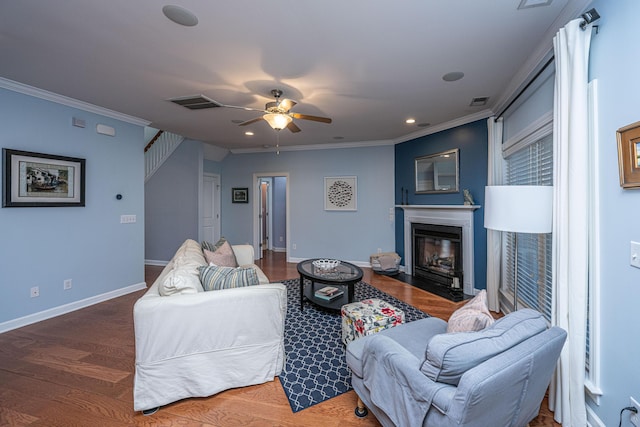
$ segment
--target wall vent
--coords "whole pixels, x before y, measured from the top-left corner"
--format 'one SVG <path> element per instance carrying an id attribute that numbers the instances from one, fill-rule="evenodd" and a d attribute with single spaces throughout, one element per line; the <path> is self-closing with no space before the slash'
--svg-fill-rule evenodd
<path id="1" fill-rule="evenodd" d="M 207 97 L 203 95 L 195 95 L 191 96 L 176 98 L 169 99 L 169 101 L 182 106 L 189 109 L 194 110 L 222 107 L 222 104 Z"/>

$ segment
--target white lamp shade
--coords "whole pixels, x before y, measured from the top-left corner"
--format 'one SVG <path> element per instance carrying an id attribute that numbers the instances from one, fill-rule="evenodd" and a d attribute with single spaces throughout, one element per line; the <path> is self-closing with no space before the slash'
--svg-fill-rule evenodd
<path id="1" fill-rule="evenodd" d="M 501 231 L 524 233 L 548 233 L 552 231 L 552 210 L 553 186 L 526 186 L 515 185 L 511 186 L 485 186 L 484 215 L 484 228 Z"/>

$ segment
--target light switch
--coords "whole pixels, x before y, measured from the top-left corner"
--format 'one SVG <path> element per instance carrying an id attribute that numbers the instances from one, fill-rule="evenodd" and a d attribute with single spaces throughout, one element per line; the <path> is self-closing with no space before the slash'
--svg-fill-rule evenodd
<path id="1" fill-rule="evenodd" d="M 136 220 L 136 215 L 121 215 L 120 218 L 120 223 L 124 224 L 125 223 L 135 223 L 137 219 Z"/>
<path id="2" fill-rule="evenodd" d="M 640 268 L 640 243 L 638 242 L 631 241 L 630 246 L 630 262 L 631 266 L 633 266 L 637 268 Z"/>

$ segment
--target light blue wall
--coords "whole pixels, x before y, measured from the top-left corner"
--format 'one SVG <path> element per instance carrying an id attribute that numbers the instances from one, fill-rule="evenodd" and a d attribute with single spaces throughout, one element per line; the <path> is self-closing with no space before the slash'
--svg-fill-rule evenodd
<path id="1" fill-rule="evenodd" d="M 487 182 L 488 131 L 486 119 L 475 122 L 419 138 L 396 145 L 395 150 L 395 204 L 402 204 L 401 189 L 408 189 L 408 205 L 463 205 L 462 189 L 469 189 L 476 205 L 484 205 L 484 188 Z M 416 157 L 454 149 L 459 148 L 459 193 L 435 194 L 415 194 L 415 171 L 414 162 Z M 486 230 L 483 225 L 484 208 L 474 210 L 474 287 L 478 289 L 486 289 Z M 395 251 L 404 258 L 404 216 L 401 208 L 396 208 Z"/>
<path id="2" fill-rule="evenodd" d="M 0 145 L 5 148 L 82 158 L 86 159 L 86 207 L 28 208 L 0 208 L 0 272 L 2 291 L 0 302 L 0 323 L 61 306 L 144 282 L 144 212 L 143 197 L 144 163 L 143 159 L 144 137 L 143 127 L 119 121 L 11 91 L 0 89 Z M 115 127 L 116 137 L 96 134 L 97 123 Z M 138 222 L 131 224 L 120 224 L 120 216 L 124 214 L 137 215 Z M 86 128 L 71 126 L 73 116 L 85 120 Z M 39 298 L 30 298 L 30 289 L 39 285 L 40 294 Z M 65 279 L 72 279 L 73 287 L 69 290 L 62 290 Z M 122 201 L 115 200 L 118 193 L 123 195 Z"/>
<path id="3" fill-rule="evenodd" d="M 149 261 L 169 261 L 173 256 L 180 245 L 188 238 L 199 240 L 199 224 L 198 203 L 203 171 L 203 150 L 201 142 L 187 139 L 180 144 L 167 160 L 145 184 L 145 259 Z"/>
<path id="4" fill-rule="evenodd" d="M 380 248 L 385 251 L 392 251 L 394 247 L 394 225 L 389 219 L 389 209 L 393 207 L 394 157 L 394 146 L 305 151 L 282 151 L 278 156 L 274 153 L 246 154 L 230 154 L 222 162 L 222 234 L 234 243 L 251 243 L 253 239 L 253 200 L 255 188 L 253 181 L 253 173 L 289 173 L 290 229 L 290 242 L 296 245 L 296 249 L 288 248 L 290 258 L 330 257 L 359 262 L 369 262 L 369 256 Z M 350 176 L 357 175 L 357 212 L 324 211 L 324 176 Z M 231 187 L 249 187 L 249 204 L 231 204 Z"/>
<path id="5" fill-rule="evenodd" d="M 272 219 L 273 223 L 272 230 L 272 244 L 275 249 L 286 249 L 286 243 L 286 177 L 274 177 L 273 181 L 272 204 Z"/>
<path id="6" fill-rule="evenodd" d="M 207 173 L 216 174 L 220 174 L 221 168 L 221 163 L 216 161 L 208 160 L 204 160 L 204 172 Z"/>
<path id="7" fill-rule="evenodd" d="M 640 67 L 640 56 L 637 51 L 640 44 L 637 19 L 640 14 L 640 3 L 636 0 L 601 0 L 592 3 L 602 17 L 599 22 L 599 33 L 592 38 L 590 61 L 590 79 L 597 79 L 599 88 L 598 97 L 598 144 L 600 152 L 598 163 L 600 170 L 600 216 L 601 316 L 601 368 L 603 395 L 599 406 L 592 402 L 588 404 L 607 426 L 617 425 L 620 410 L 629 405 L 629 395 L 640 401 L 640 341 L 636 332 L 639 324 L 638 303 L 640 299 L 640 270 L 629 265 L 630 241 L 640 241 L 640 190 L 622 190 L 619 184 L 616 133 L 617 129 L 640 120 L 640 109 L 637 104 L 640 97 L 640 78 L 637 71 Z"/>

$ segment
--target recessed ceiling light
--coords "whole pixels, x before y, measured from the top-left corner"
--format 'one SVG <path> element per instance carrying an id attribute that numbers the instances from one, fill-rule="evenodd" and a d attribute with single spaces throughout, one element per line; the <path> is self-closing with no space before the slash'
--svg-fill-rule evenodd
<path id="1" fill-rule="evenodd" d="M 463 78 L 465 73 L 461 72 L 451 72 L 444 75 L 443 75 L 442 79 L 445 81 L 450 82 L 459 80 Z"/>
<path id="2" fill-rule="evenodd" d="M 163 13 L 167 18 L 176 23 L 180 25 L 191 27 L 197 25 L 198 19 L 192 12 L 180 6 L 172 5 L 167 5 L 162 8 Z"/>
<path id="3" fill-rule="evenodd" d="M 407 119 L 405 121 L 406 124 L 413 124 L 417 121 L 415 119 L 411 118 Z"/>
<path id="4" fill-rule="evenodd" d="M 255 134 L 251 131 L 246 131 L 245 134 L 247 136 L 252 136 Z"/>
<path id="5" fill-rule="evenodd" d="M 543 6 L 549 6 L 552 2 L 554 0 L 521 0 L 520 5 L 519 3 L 518 9 L 524 9 Z"/>

